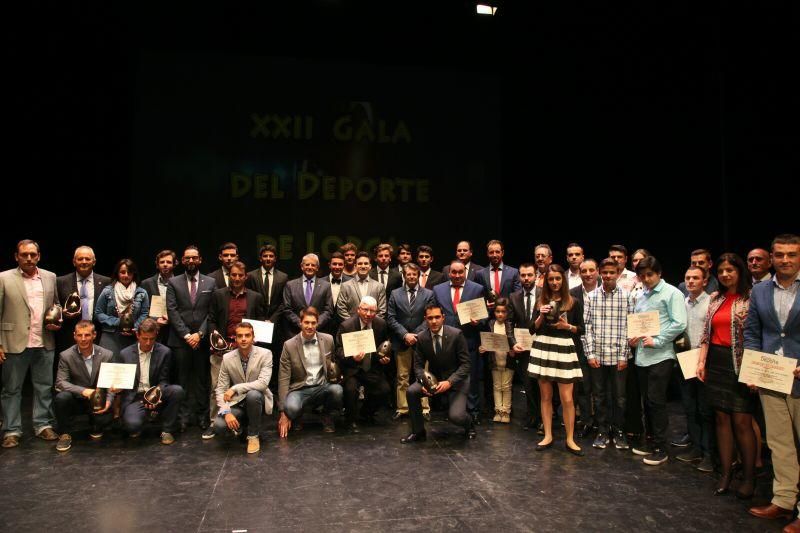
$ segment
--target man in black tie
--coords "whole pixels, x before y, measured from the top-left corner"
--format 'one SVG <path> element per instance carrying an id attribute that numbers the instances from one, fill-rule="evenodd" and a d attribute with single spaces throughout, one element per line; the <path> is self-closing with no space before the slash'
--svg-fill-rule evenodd
<path id="1" fill-rule="evenodd" d="M 340 291 L 343 283 L 353 278 L 343 273 L 345 264 L 343 254 L 337 251 L 332 253 L 328 263 L 329 273 L 323 278 L 330 283 L 331 309 L 335 310 Z M 338 314 L 334 313 L 324 331 L 333 335 L 337 332 L 340 322 Z"/>
<path id="2" fill-rule="evenodd" d="M 393 251 L 393 247 L 387 243 L 381 243 L 375 249 L 375 258 L 376 264 L 368 274 L 371 278 L 380 282 L 385 289 L 387 300 L 393 290 L 401 286 L 403 282 L 402 275 L 395 269 L 391 268 L 391 260 Z"/>
<path id="3" fill-rule="evenodd" d="M 421 397 L 436 394 L 448 394 L 449 406 L 448 418 L 453 423 L 464 428 L 466 438 L 474 439 L 476 435 L 471 418 L 467 413 L 467 397 L 470 381 L 470 358 L 466 340 L 459 329 L 444 325 L 444 313 L 440 304 L 434 303 L 428 305 L 425 310 L 425 320 L 428 327 L 418 335 L 414 356 L 414 369 L 418 381 L 408 388 L 407 395 L 411 424 L 411 433 L 400 441 L 404 444 L 427 440 L 422 410 Z M 426 362 L 429 372 L 439 381 L 436 390 L 429 391 L 423 385 Z"/>
<path id="4" fill-rule="evenodd" d="M 512 319 L 516 327 L 530 330 L 533 323 L 532 315 L 537 299 L 537 290 L 536 286 L 537 268 L 533 263 L 524 263 L 519 268 L 519 274 L 521 285 L 521 290 L 511 294 L 509 298 L 512 314 Z M 513 348 L 518 354 L 518 360 L 522 363 L 517 365 L 516 371 L 523 386 L 528 412 L 526 418 L 525 429 L 533 429 L 538 427 L 540 418 L 539 390 L 536 381 L 531 379 L 527 371 L 530 352 L 517 343 Z"/>

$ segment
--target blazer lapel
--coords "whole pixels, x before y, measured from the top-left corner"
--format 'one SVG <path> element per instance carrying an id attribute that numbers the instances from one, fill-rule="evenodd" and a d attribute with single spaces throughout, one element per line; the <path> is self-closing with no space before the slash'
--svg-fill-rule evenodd
<path id="1" fill-rule="evenodd" d="M 302 335 L 295 338 L 295 342 L 296 346 L 295 348 L 298 359 L 303 370 L 307 373 L 307 370 L 304 359 L 303 343 L 303 339 Z M 320 345 L 320 351 L 322 348 Z"/>
<path id="2" fill-rule="evenodd" d="M 99 353 L 93 356 L 93 360 L 92 371 L 90 378 L 90 382 L 93 386 L 97 381 L 97 380 L 102 362 L 99 358 Z M 98 357 L 96 360 L 95 357 Z"/>
<path id="3" fill-rule="evenodd" d="M 767 294 L 768 313 L 773 320 L 779 331 L 783 329 L 781 326 L 779 317 L 775 308 L 774 293 L 774 286 L 770 285 Z M 773 282 L 771 279 L 768 283 L 772 284 Z M 787 319 L 787 325 L 789 322 Z M 795 305 L 797 302 L 795 300 Z"/>
<path id="4" fill-rule="evenodd" d="M 92 365 L 93 367 L 92 371 L 92 375 L 90 376 L 86 368 L 83 357 L 78 348 L 73 348 L 72 356 L 74 359 L 75 363 L 78 368 L 78 372 L 82 374 L 86 378 L 90 380 L 90 383 L 93 383 L 92 378 L 96 373 L 99 368 L 99 364 L 98 360 L 93 357 Z"/>
<path id="5" fill-rule="evenodd" d="M 794 302 L 787 318 L 786 325 L 783 331 L 787 331 L 791 329 L 790 326 L 797 318 L 800 313 L 800 295 L 795 297 Z"/>

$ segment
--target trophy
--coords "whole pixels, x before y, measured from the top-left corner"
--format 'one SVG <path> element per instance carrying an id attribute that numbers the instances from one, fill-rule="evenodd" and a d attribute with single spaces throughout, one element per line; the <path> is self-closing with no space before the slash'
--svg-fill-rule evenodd
<path id="1" fill-rule="evenodd" d="M 331 357 L 329 364 L 327 367 L 327 379 L 329 383 L 333 384 L 337 384 L 341 382 L 342 378 L 342 374 L 340 366 L 335 358 Z"/>
<path id="2" fill-rule="evenodd" d="M 215 329 L 211 334 L 209 340 L 211 347 L 214 351 L 221 352 L 226 352 L 231 350 L 231 346 L 229 342 Z"/>
<path id="3" fill-rule="evenodd" d="M 428 370 L 424 370 L 423 373 L 422 384 L 427 391 L 431 394 L 435 394 L 439 383 L 438 379 L 430 372 Z"/>
<path id="4" fill-rule="evenodd" d="M 106 389 L 95 388 L 94 391 L 90 397 L 90 401 L 92 409 L 92 411 L 96 413 L 105 409 L 107 397 Z"/>
<path id="5" fill-rule="evenodd" d="M 380 344 L 377 350 L 377 355 L 378 353 L 379 358 L 391 358 L 393 352 L 391 342 L 387 340 Z"/>
<path id="6" fill-rule="evenodd" d="M 145 391 L 142 402 L 149 409 L 150 417 L 151 419 L 155 418 L 158 414 L 156 410 L 158 406 L 162 403 L 162 391 L 158 386 L 154 386 Z"/>
<path id="7" fill-rule="evenodd" d="M 133 315 L 132 306 L 128 306 L 120 315 L 119 318 L 120 322 L 119 323 L 120 332 L 124 334 L 132 334 L 133 329 L 134 325 L 134 319 Z"/>
<path id="8" fill-rule="evenodd" d="M 80 297 L 77 292 L 74 292 L 68 296 L 64 305 L 64 314 L 71 318 L 74 317 L 79 316 L 81 312 L 81 302 Z"/>
<path id="9" fill-rule="evenodd" d="M 490 306 L 495 304 L 498 298 L 498 295 L 493 289 L 489 288 L 486 297 L 487 302 Z"/>
<path id="10" fill-rule="evenodd" d="M 549 313 L 545 316 L 548 321 L 556 321 L 558 318 L 560 306 L 560 302 L 552 300 L 549 303 L 550 309 Z"/>
<path id="11" fill-rule="evenodd" d="M 45 314 L 44 318 L 44 322 L 45 326 L 52 325 L 60 325 L 62 318 L 62 308 L 57 304 L 55 304 L 49 308 Z"/>

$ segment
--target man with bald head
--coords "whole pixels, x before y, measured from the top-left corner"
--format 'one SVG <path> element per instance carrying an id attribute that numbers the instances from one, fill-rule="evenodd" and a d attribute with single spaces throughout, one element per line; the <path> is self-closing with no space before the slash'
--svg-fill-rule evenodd
<path id="1" fill-rule="evenodd" d="M 747 256 L 747 266 L 752 278 L 753 285 L 763 281 L 767 281 L 771 279 L 771 274 L 770 270 L 772 266 L 770 253 L 766 249 L 757 248 L 750 251 Z"/>

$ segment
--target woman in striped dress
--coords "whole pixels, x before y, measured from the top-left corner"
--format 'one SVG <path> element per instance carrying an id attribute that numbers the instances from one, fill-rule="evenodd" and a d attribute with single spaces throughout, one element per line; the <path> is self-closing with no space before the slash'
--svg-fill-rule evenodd
<path id="1" fill-rule="evenodd" d="M 552 428 L 552 407 L 553 382 L 557 383 L 562 406 L 564 424 L 566 431 L 566 450 L 575 455 L 582 456 L 583 452 L 574 440 L 575 407 L 573 401 L 573 384 L 583 379 L 576 348 L 584 329 L 582 303 L 570 296 L 564 270 L 560 265 L 551 264 L 545 272 L 546 280 L 542 288 L 533 313 L 535 334 L 528 370 L 529 374 L 539 382 L 541 412 L 545 436 L 536 446 L 536 451 L 542 451 L 551 447 L 553 441 Z"/>

